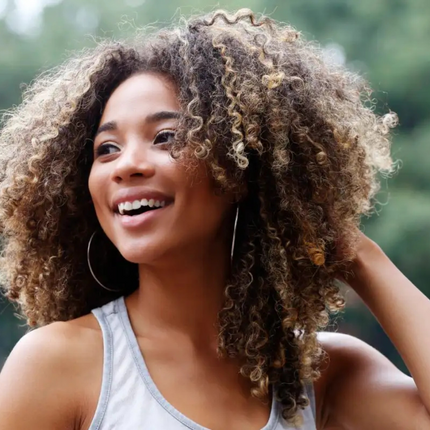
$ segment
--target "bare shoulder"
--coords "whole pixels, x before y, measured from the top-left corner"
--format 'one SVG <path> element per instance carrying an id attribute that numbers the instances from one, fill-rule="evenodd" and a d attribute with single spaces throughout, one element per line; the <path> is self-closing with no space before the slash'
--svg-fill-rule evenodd
<path id="1" fill-rule="evenodd" d="M 366 367 L 371 371 L 376 368 L 387 367 L 391 369 L 396 369 L 394 365 L 384 356 L 374 348 L 365 342 L 353 336 L 341 333 L 325 332 L 318 333 L 318 339 L 322 347 L 326 354 L 326 371 L 339 373 L 347 369 L 360 367 L 363 371 Z"/>
<path id="2" fill-rule="evenodd" d="M 350 384 L 354 384 L 357 375 L 364 376 L 367 372 L 368 374 L 383 370 L 393 371 L 397 371 L 394 365 L 385 357 L 379 352 L 368 344 L 353 336 L 341 333 L 325 332 L 319 332 L 318 339 L 325 354 L 321 368 L 320 391 L 325 393 L 325 398 L 331 389 Z"/>
<path id="3" fill-rule="evenodd" d="M 39 423 L 38 428 L 51 429 L 78 429 L 77 423 L 80 419 L 82 394 L 84 390 L 84 381 L 94 374 L 94 366 L 101 366 L 103 349 L 101 333 L 97 328 L 97 323 L 92 316 L 88 315 L 70 322 L 58 322 L 33 330 L 21 338 L 8 358 L 0 375 L 0 430 L 13 428 L 17 430 L 34 428 L 34 423 Z"/>
<path id="4" fill-rule="evenodd" d="M 318 428 L 330 428 L 329 423 L 333 414 L 333 409 L 337 409 L 337 398 L 336 394 L 342 393 L 345 389 L 354 391 L 355 370 L 365 362 L 369 360 L 369 350 L 372 357 L 376 354 L 378 361 L 380 354 L 366 343 L 353 336 L 341 333 L 325 332 L 319 332 L 318 339 L 324 352 L 324 356 L 321 365 L 321 376 L 315 383 L 315 392 L 317 412 Z"/>
<path id="5" fill-rule="evenodd" d="M 338 333 L 319 333 L 318 338 L 326 354 L 321 367 L 321 377 L 315 385 L 320 423 L 320 428 L 370 428 L 373 424 L 380 422 L 379 428 L 383 429 L 388 421 L 390 429 L 404 428 L 402 418 L 396 412 L 408 409 L 411 415 L 415 417 L 422 413 L 422 407 L 414 381 L 398 369 L 389 360 L 373 347 L 355 337 Z"/>
<path id="6" fill-rule="evenodd" d="M 371 346 L 357 338 L 353 336 L 346 334 L 334 332 L 319 332 L 318 335 L 318 339 L 322 346 L 325 351 L 330 354 L 346 354 L 350 354 L 352 350 L 356 353 L 364 350 L 369 351 L 369 349 L 374 350 Z"/>

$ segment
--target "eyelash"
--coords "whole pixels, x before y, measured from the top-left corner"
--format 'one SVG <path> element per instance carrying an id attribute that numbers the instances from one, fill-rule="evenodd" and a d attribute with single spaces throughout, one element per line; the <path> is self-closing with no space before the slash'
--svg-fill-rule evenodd
<path id="1" fill-rule="evenodd" d="M 106 143 L 107 144 L 100 145 L 96 150 L 96 156 L 109 155 L 111 154 L 107 152 L 108 147 L 109 148 L 114 148 L 118 149 L 118 147 L 117 146 L 112 144 Z"/>
<path id="2" fill-rule="evenodd" d="M 175 130 L 170 130 L 166 129 L 161 131 L 156 135 L 153 143 L 156 144 L 157 139 L 161 136 L 164 136 L 169 135 L 175 137 Z M 168 143 L 166 142 L 161 142 L 164 143 Z"/>
<path id="3" fill-rule="evenodd" d="M 155 145 L 166 145 L 172 142 L 166 141 L 168 142 L 158 142 L 157 144 L 157 141 L 160 136 L 164 136 L 169 135 L 174 137 L 175 135 L 175 130 L 161 130 L 155 137 L 153 143 Z M 107 152 L 108 147 L 109 148 L 114 148 L 119 149 L 118 146 L 114 145 L 110 143 L 106 143 L 101 145 L 96 149 L 96 156 L 109 155 L 111 154 Z"/>

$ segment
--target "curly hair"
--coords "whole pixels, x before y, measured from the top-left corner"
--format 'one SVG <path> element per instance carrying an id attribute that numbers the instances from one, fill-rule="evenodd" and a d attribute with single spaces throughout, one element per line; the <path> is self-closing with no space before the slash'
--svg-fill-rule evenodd
<path id="1" fill-rule="evenodd" d="M 99 226 L 91 201 L 87 183 L 92 161 L 92 140 L 106 101 L 119 84 L 136 73 L 148 72 L 165 74 L 176 86 L 183 112 L 171 154 L 177 158 L 186 152 L 206 162 L 220 192 L 234 192 L 241 204 L 234 263 L 225 294 L 225 304 L 219 315 L 219 353 L 244 360 L 241 373 L 253 382 L 252 394 L 263 399 L 274 389 L 285 419 L 294 420 L 308 403 L 302 385 L 319 377 L 322 352 L 315 334 L 327 325 L 330 313 L 340 310 L 345 305 L 334 277 L 347 268 L 346 262 L 352 259 L 361 215 L 370 213 L 379 184 L 378 172 L 392 172 L 389 132 L 397 121 L 393 112 L 381 117 L 375 114 L 367 82 L 340 66 L 328 63 L 317 44 L 303 40 L 294 28 L 265 17 L 256 17 L 250 10 L 241 10 L 234 14 L 221 11 L 183 21 L 175 26 L 121 42 L 104 40 L 96 48 L 81 52 L 62 65 L 41 75 L 25 90 L 23 103 L 5 114 L 0 137 L 0 222 L 3 244 L 1 259 L 2 282 L 8 299 L 18 303 L 30 327 L 78 317 L 116 297 L 130 293 L 138 286 L 136 266 L 123 260 L 111 244 L 105 243 L 97 263 L 100 269 L 124 289 L 117 294 L 100 289 L 91 276 L 86 263 L 86 249 L 90 235 Z"/>

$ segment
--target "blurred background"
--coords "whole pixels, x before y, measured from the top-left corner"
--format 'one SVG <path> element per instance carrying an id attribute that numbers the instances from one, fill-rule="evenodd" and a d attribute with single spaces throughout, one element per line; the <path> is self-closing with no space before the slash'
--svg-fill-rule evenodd
<path id="1" fill-rule="evenodd" d="M 376 213 L 371 219 L 363 220 L 364 229 L 369 236 L 378 242 L 393 261 L 423 292 L 430 296 L 430 59 L 428 44 L 430 39 L 430 2 L 422 0 L 232 0 L 215 3 L 211 0 L 45 0 L 0 0 L 0 109 L 4 110 L 20 102 L 22 89 L 38 74 L 64 60 L 71 51 L 96 44 L 94 36 L 103 37 L 123 36 L 133 32 L 133 28 L 151 24 L 158 26 L 168 25 L 172 18 L 202 11 L 206 12 L 219 8 L 234 10 L 245 7 L 267 14 L 280 21 L 288 22 L 302 31 L 304 37 L 318 40 L 328 56 L 367 77 L 375 90 L 374 95 L 379 113 L 394 110 L 400 116 L 400 126 L 394 131 L 393 158 L 401 160 L 402 168 L 394 178 L 383 181 Z M 333 322 L 333 329 L 352 334 L 373 345 L 405 372 L 404 364 L 374 318 L 352 291 L 346 290 L 347 310 Z M 16 342 L 26 331 L 23 320 L 16 319 L 14 307 L 0 296 L 0 368 Z"/>

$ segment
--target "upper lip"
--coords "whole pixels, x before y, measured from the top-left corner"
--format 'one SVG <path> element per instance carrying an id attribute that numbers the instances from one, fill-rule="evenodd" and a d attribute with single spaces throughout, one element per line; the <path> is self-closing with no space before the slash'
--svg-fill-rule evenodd
<path id="1" fill-rule="evenodd" d="M 133 202 L 136 200 L 140 200 L 145 199 L 149 200 L 151 199 L 161 201 L 165 201 L 166 205 L 172 202 L 174 199 L 161 192 L 153 189 L 145 188 L 126 188 L 120 190 L 114 194 L 112 202 L 112 207 L 114 212 L 118 212 L 118 207 L 120 203 L 129 202 Z"/>

